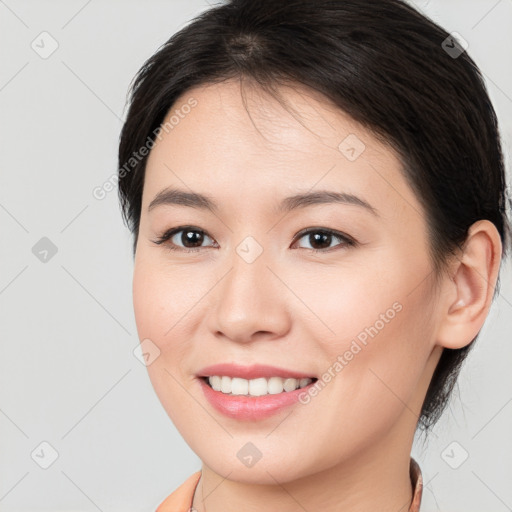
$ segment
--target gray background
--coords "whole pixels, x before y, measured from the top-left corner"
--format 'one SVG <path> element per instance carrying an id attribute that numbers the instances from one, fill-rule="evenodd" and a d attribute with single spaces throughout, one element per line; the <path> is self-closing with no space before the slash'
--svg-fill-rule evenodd
<path id="1" fill-rule="evenodd" d="M 151 511 L 194 471 L 200 468 L 200 460 L 187 446 L 163 410 L 151 386 L 146 369 L 132 353 L 138 342 L 131 297 L 132 258 L 130 234 L 122 222 L 115 189 L 99 201 L 91 193 L 116 173 L 116 151 L 129 83 L 142 63 L 177 30 L 209 6 L 205 1 L 0 1 L 0 79 L 1 139 L 0 238 L 0 511 Z M 426 445 L 418 438 L 412 451 L 422 467 L 425 483 L 424 510 L 501 512 L 512 509 L 512 385 L 511 370 L 512 292 L 511 265 L 508 261 L 502 275 L 502 288 L 479 339 L 460 376 L 458 392 Z M 512 0 L 422 0 L 415 4 L 449 31 L 459 32 L 469 43 L 468 51 L 483 71 L 500 121 L 509 172 L 512 138 Z M 46 236 L 58 251 L 41 261 L 48 243 Z M 59 45 L 53 54 L 43 59 L 40 52 L 49 51 L 53 40 Z M 45 470 L 41 466 L 51 462 L 54 449 L 59 457 Z M 45 30 L 52 36 L 38 36 Z"/>

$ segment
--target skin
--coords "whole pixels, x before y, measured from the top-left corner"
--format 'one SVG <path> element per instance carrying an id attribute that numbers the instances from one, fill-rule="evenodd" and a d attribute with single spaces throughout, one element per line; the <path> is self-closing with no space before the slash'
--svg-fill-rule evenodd
<path id="1" fill-rule="evenodd" d="M 173 112 L 193 97 L 199 103 L 152 148 L 147 164 L 133 280 L 134 311 L 140 341 L 149 337 L 161 353 L 148 367 L 149 376 L 160 401 L 181 435 L 202 461 L 202 474 L 192 505 L 201 512 L 278 510 L 284 512 L 303 510 L 342 511 L 407 510 L 412 497 L 409 464 L 414 433 L 429 382 L 444 347 L 459 348 L 469 344 L 481 329 L 490 307 L 500 263 L 501 245 L 497 229 L 488 221 L 479 221 L 471 227 L 465 250 L 454 258 L 438 286 L 434 286 L 424 210 L 405 180 L 394 152 L 317 93 L 297 86 L 279 89 L 301 117 L 295 117 L 271 96 L 248 84 L 245 88 L 250 116 L 243 104 L 238 80 L 190 89 L 171 107 Z M 207 365 L 224 362 L 271 364 L 321 377 L 366 327 L 373 325 L 396 301 L 403 307 L 309 403 L 285 408 L 266 420 L 246 422 L 226 417 L 211 407 L 204 397 L 195 373 Z M 300 192 L 323 190 L 354 193 L 377 209 L 378 217 L 358 205 L 334 203 L 310 206 L 284 215 L 272 211 L 282 198 Z M 160 190 L 170 186 L 205 194 L 220 204 L 217 213 L 181 205 L 161 205 L 148 212 L 149 204 Z M 186 253 L 182 232 L 160 245 L 153 243 L 167 229 L 190 224 L 206 234 L 198 251 Z M 333 236 L 323 246 L 307 235 L 295 236 L 305 228 L 332 229 L 352 237 L 358 243 L 354 247 Z M 355 161 L 350 161 L 337 147 L 348 134 L 354 134 L 367 146 Z M 253 236 L 264 250 L 250 265 L 235 250 L 246 236 Z M 242 464 L 236 454 L 248 441 L 257 446 L 263 457 L 251 468 Z M 168 249 L 174 241 L 178 250 Z"/>

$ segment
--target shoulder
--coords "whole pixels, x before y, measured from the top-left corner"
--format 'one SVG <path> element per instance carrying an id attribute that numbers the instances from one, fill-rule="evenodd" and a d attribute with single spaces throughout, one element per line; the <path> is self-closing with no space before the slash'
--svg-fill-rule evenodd
<path id="1" fill-rule="evenodd" d="M 157 507 L 156 512 L 189 512 L 192 505 L 192 502 L 195 489 L 199 481 L 201 474 L 200 470 L 190 476 L 176 489 Z"/>

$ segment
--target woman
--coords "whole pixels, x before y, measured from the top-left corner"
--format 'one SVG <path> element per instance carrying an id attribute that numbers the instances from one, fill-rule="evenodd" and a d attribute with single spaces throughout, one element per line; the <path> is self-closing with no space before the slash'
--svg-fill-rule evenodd
<path id="1" fill-rule="evenodd" d="M 134 236 L 133 302 L 139 337 L 148 355 L 148 373 L 161 403 L 188 444 L 201 459 L 203 466 L 160 504 L 158 512 L 254 510 L 419 511 L 422 494 L 421 470 L 410 454 L 416 428 L 428 431 L 444 410 L 461 365 L 483 325 L 499 285 L 500 263 L 510 243 L 505 176 L 496 117 L 481 78 L 463 43 L 399 0 L 273 1 L 232 0 L 205 12 L 176 34 L 146 62 L 135 79 L 119 148 L 119 190 L 124 217 Z"/>

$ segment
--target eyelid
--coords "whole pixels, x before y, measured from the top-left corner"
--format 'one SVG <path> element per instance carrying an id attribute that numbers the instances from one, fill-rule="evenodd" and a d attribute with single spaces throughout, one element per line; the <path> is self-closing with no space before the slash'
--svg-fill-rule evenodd
<path id="1" fill-rule="evenodd" d="M 357 243 L 355 239 L 347 234 L 333 229 L 317 226 L 313 226 L 304 229 L 299 232 L 294 236 L 294 240 L 299 239 L 308 234 L 313 233 L 319 232 L 328 234 L 341 239 L 348 245 L 356 245 Z M 322 252 L 326 252 L 326 250 L 316 250 Z"/>
<path id="2" fill-rule="evenodd" d="M 306 235 L 319 232 L 330 235 L 339 239 L 344 243 L 338 245 L 345 247 L 356 246 L 360 244 L 352 237 L 342 232 L 329 228 L 317 226 L 313 226 L 303 229 L 294 235 L 292 245 L 294 245 L 302 238 Z M 196 226 L 188 225 L 182 225 L 170 229 L 166 231 L 155 240 L 152 240 L 153 243 L 160 245 L 166 242 L 176 234 L 182 231 L 193 231 L 201 233 L 214 241 L 214 243 L 218 245 L 214 238 L 209 235 L 208 232 Z M 168 244 L 168 249 L 187 253 L 192 252 L 196 252 L 207 247 L 186 248 L 179 246 L 173 247 L 173 244 Z M 316 249 L 304 248 L 311 252 L 318 253 L 325 253 L 337 250 L 335 245 L 333 248 L 323 249 Z"/>
<path id="3" fill-rule="evenodd" d="M 164 244 L 171 238 L 176 234 L 182 231 L 192 231 L 199 232 L 205 235 L 216 243 L 214 239 L 204 230 L 196 226 L 188 225 L 184 225 L 175 227 L 165 231 L 162 235 L 158 236 L 156 240 L 151 241 L 157 245 Z M 190 248 L 186 248 L 178 246 L 174 247 L 172 244 L 168 244 L 168 249 L 173 250 L 184 252 L 195 252 L 205 248 L 205 247 Z"/>

